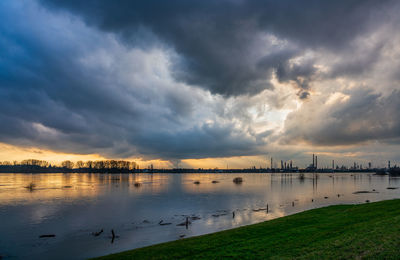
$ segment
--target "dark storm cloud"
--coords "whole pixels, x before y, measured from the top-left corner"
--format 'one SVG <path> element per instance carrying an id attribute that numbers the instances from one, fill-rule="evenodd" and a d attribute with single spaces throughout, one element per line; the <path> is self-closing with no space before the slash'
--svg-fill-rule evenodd
<path id="1" fill-rule="evenodd" d="M 98 153 L 105 156 L 114 157 L 143 156 L 150 158 L 179 159 L 254 154 L 263 143 L 256 135 L 252 136 L 244 131 L 235 130 L 233 125 L 222 123 L 203 123 L 200 118 L 192 118 L 194 107 L 201 99 L 195 90 L 186 90 L 176 84 L 159 81 L 160 76 L 148 71 L 148 54 L 139 52 L 132 54 L 127 50 L 97 32 L 91 31 L 78 22 L 55 17 L 39 9 L 35 5 L 9 1 L 0 4 L 0 15 L 2 19 L 0 26 L 0 116 L 1 123 L 0 142 L 25 146 L 36 146 L 64 152 L 79 153 Z M 111 68 L 102 67 L 101 62 L 107 63 L 109 59 L 116 60 Z M 97 55 L 97 49 L 109 52 Z M 124 81 L 122 77 L 134 77 Z M 92 62 L 91 55 L 96 55 Z"/>
<path id="2" fill-rule="evenodd" d="M 326 76 L 333 78 L 342 76 L 359 77 L 363 77 L 365 72 L 366 73 L 371 71 L 378 61 L 379 62 L 382 50 L 386 39 L 382 39 L 382 41 L 375 45 L 372 45 L 372 47 L 364 49 L 359 46 L 353 46 L 344 51 L 343 59 L 336 64 L 333 65 L 331 72 Z"/>
<path id="3" fill-rule="evenodd" d="M 277 70 L 281 80 L 296 80 L 300 88 L 308 88 L 307 79 L 299 83 L 297 76 L 308 77 L 314 68 L 307 63 L 303 69 L 300 64 L 294 71 L 289 71 L 287 65 L 289 59 L 301 54 L 305 49 L 326 49 L 337 51 L 347 47 L 348 43 L 357 36 L 378 25 L 385 11 L 392 1 L 366 1 L 362 0 L 316 1 L 287 0 L 243 1 L 228 0 L 222 1 L 184 1 L 180 0 L 170 1 L 117 1 L 99 0 L 91 1 L 69 0 L 42 0 L 41 2 L 50 7 L 80 15 L 89 24 L 108 32 L 119 33 L 127 43 L 138 43 L 138 31 L 149 30 L 161 41 L 176 50 L 180 57 L 175 63 L 174 73 L 175 77 L 188 83 L 201 86 L 215 93 L 227 95 L 254 94 L 271 87 L 269 83 L 272 70 Z M 269 58 L 277 52 L 287 51 L 286 46 L 272 46 L 270 41 L 264 39 L 265 34 L 271 34 L 298 47 L 288 55 L 281 55 L 273 60 Z M 154 40 L 144 45 L 151 45 Z"/>
<path id="4" fill-rule="evenodd" d="M 158 133 L 151 130 L 142 133 L 140 137 L 137 141 L 142 153 L 146 155 L 152 155 L 156 151 L 163 158 L 169 159 L 182 158 L 182 154 L 188 155 L 192 158 L 217 157 L 243 156 L 261 153 L 258 146 L 264 144 L 263 138 L 270 133 L 263 133 L 257 136 L 256 140 L 244 137 L 241 131 L 232 130 L 235 125 L 219 126 L 214 124 L 210 125 L 206 124 L 200 127 L 196 127 L 192 129 L 172 134 L 168 132 Z M 206 155 L 203 151 L 207 151 Z"/>
<path id="5" fill-rule="evenodd" d="M 274 131 L 257 132 L 252 128 L 271 129 L 260 124 L 253 127 L 254 117 L 264 117 L 264 110 L 260 109 L 255 116 L 253 100 L 277 109 L 292 109 L 285 106 L 292 94 L 286 89 L 269 93 L 264 100 L 248 97 L 273 87 L 271 79 L 294 86 L 300 99 L 310 101 L 313 83 L 323 77 L 331 78 L 367 74 L 381 58 L 382 44 L 355 51 L 359 47 L 353 43 L 359 37 L 373 31 L 384 23 L 383 12 L 393 6 L 392 1 L 246 1 L 236 0 L 214 1 L 119 1 L 97 0 L 89 1 L 67 0 L 16 1 L 7 0 L 0 2 L 0 142 L 42 147 L 64 152 L 95 153 L 111 157 L 126 157 L 140 155 L 150 158 L 163 158 L 171 161 L 188 158 L 196 158 L 259 155 L 271 136 L 278 140 Z M 286 141 L 303 140 L 316 144 L 348 144 L 370 140 L 397 139 L 400 119 L 392 114 L 400 108 L 396 102 L 400 96 L 396 91 L 390 96 L 383 96 L 377 92 L 348 92 L 351 102 L 320 113 L 317 117 L 326 119 L 325 124 L 315 120 L 314 110 L 323 104 L 315 105 L 311 110 L 294 112 L 289 116 L 284 130 Z M 329 73 L 320 75 L 315 63 L 317 59 L 324 60 L 326 52 L 340 57 Z M 323 57 L 307 56 L 310 50 Z"/>

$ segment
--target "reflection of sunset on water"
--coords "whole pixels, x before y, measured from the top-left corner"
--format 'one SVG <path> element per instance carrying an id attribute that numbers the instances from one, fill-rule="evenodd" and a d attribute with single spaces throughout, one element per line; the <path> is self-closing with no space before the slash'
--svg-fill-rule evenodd
<path id="1" fill-rule="evenodd" d="M 28 204 L 32 202 L 45 201 L 50 201 L 54 199 L 78 199 L 86 197 L 92 197 L 97 196 L 99 191 L 94 184 L 95 183 L 94 176 L 89 175 L 67 174 L 0 174 L 0 180 L 2 184 L 0 187 L 0 205 L 5 205 L 15 203 L 21 203 Z M 31 191 L 26 188 L 31 182 L 36 186 Z"/>
<path id="2" fill-rule="evenodd" d="M 108 192 L 112 185 L 122 188 L 127 187 L 132 193 L 158 193 L 168 189 L 168 175 L 136 174 L 131 175 L 123 174 L 77 174 L 79 173 L 63 174 L 58 173 L 50 174 L 0 174 L 0 205 L 4 205 L 16 203 L 28 204 L 32 202 L 42 202 L 56 200 L 61 200 L 70 201 L 99 196 Z M 33 182 L 34 187 L 31 191 L 27 187 Z M 135 183 L 141 183 L 139 188 L 135 187 Z"/>
<path id="3" fill-rule="evenodd" d="M 302 177 L 296 173 L 274 173 L 260 174 L 254 173 L 166 174 L 126 174 L 51 173 L 47 174 L 0 174 L 0 233 L 12 234 L 5 239 L 0 236 L 0 250 L 7 250 L 13 254 L 18 255 L 22 252 L 35 258 L 43 258 L 44 250 L 46 257 L 59 256 L 60 252 L 71 258 L 86 258 L 177 239 L 183 235 L 189 237 L 261 222 L 306 210 L 336 204 L 360 203 L 400 197 L 400 189 L 387 189 L 387 187 L 400 187 L 400 178 L 373 175 L 369 173 L 351 173 L 319 174 L 307 173 Z M 113 228 L 120 237 L 114 244 L 110 244 L 106 236 L 95 240 L 91 234 L 102 229 L 109 233 Z M 57 238 L 51 243 L 42 243 L 36 247 L 38 237 L 42 233 L 56 234 Z M 178 225 L 185 221 L 186 217 L 194 218 L 188 228 Z M 243 183 L 233 183 L 234 177 L 242 177 Z M 353 194 L 357 191 L 373 191 L 377 192 Z M 82 247 L 86 248 L 85 255 L 82 255 Z M 164 226 L 158 223 L 171 223 Z M 31 183 L 35 184 L 29 188 Z"/>

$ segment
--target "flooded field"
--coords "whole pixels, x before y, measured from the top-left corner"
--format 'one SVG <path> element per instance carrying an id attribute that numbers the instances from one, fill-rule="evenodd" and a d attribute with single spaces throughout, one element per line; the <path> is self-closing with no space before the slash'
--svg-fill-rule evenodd
<path id="1" fill-rule="evenodd" d="M 213 174 L 4 174 L 0 174 L 0 255 L 5 259 L 46 259 L 50 258 L 65 259 L 80 259 L 112 253 L 162 242 L 185 238 L 260 222 L 314 208 L 337 204 L 363 203 L 396 198 L 400 198 L 400 179 L 387 176 L 378 176 L 368 173 L 299 174 L 272 173 L 260 174 Z M 241 177 L 243 182 L 233 182 L 234 177 Z M 112 229 L 116 237 L 112 239 Z M 40 238 L 43 234 L 51 236 Z"/>

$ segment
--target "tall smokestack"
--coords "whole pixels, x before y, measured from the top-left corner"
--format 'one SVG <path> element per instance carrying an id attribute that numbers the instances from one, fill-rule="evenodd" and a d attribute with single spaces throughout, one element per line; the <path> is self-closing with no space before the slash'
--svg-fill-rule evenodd
<path id="1" fill-rule="evenodd" d="M 318 162 L 317 158 L 319 157 L 315 156 L 315 168 L 318 169 Z"/>
<path id="2" fill-rule="evenodd" d="M 315 158 L 314 157 L 315 157 L 313 153 L 313 159 L 312 165 L 314 168 L 315 164 Z"/>
<path id="3" fill-rule="evenodd" d="M 388 169 L 392 168 L 390 166 L 390 161 L 388 161 Z"/>
<path id="4" fill-rule="evenodd" d="M 271 169 L 273 169 L 273 158 L 271 156 Z"/>
<path id="5" fill-rule="evenodd" d="M 332 170 L 334 170 L 334 160 L 332 160 Z"/>

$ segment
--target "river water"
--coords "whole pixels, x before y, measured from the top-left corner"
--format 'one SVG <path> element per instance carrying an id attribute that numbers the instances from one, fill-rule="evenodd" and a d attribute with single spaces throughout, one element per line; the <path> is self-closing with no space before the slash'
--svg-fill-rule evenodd
<path id="1" fill-rule="evenodd" d="M 336 204 L 364 203 L 400 197 L 400 179 L 387 176 L 377 176 L 370 173 L 335 173 L 305 174 L 304 178 L 300 178 L 298 173 L 288 174 L 282 173 L 214 174 L 73 174 L 0 174 L 0 255 L 5 259 L 81 259 L 113 253 L 154 244 L 218 231 L 260 222 L 306 210 Z M 243 183 L 235 184 L 232 180 L 236 177 L 243 177 Z M 186 227 L 177 225 L 185 222 L 188 216 L 191 223 Z M 38 238 L 43 234 L 54 234 L 56 237 Z M 112 243 L 111 232 L 112 228 L 117 236 Z M 101 230 L 105 231 L 98 236 L 91 234 Z M 32 189 L 26 188 L 31 182 L 35 185 Z M 372 193 L 353 193 L 358 191 L 368 191 Z"/>

